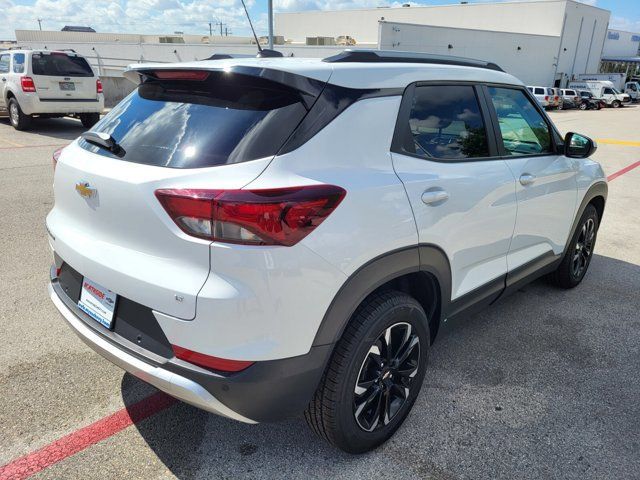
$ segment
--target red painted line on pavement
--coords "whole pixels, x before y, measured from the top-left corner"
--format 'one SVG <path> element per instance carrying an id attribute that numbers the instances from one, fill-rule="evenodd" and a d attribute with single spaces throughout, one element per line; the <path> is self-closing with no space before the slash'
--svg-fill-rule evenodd
<path id="1" fill-rule="evenodd" d="M 122 409 L 89 425 L 67 435 L 31 453 L 16 459 L 0 468 L 0 480 L 19 480 L 24 479 L 52 465 L 81 451 L 94 444 L 112 436 L 126 428 L 166 409 L 177 403 L 176 399 L 162 392 L 158 392 L 130 406 Z"/>
<path id="2" fill-rule="evenodd" d="M 4 147 L 0 147 L 0 150 L 21 149 L 33 148 L 50 147 L 60 147 L 68 145 L 69 144 L 45 144 L 41 145 L 36 145 L 18 146 Z"/>
<path id="3" fill-rule="evenodd" d="M 607 181 L 611 181 L 620 176 L 630 171 L 639 166 L 640 166 L 640 161 L 638 161 L 634 163 L 616 172 L 615 172 L 607 177 Z"/>

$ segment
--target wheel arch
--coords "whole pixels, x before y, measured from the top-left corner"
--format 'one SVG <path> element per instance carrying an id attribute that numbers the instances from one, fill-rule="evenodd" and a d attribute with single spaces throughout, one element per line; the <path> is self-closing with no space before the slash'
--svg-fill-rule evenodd
<path id="1" fill-rule="evenodd" d="M 432 245 L 420 245 L 393 251 L 378 257 L 365 264 L 350 276 L 337 293 L 324 316 L 313 343 L 314 346 L 333 344 L 339 340 L 357 307 L 372 294 L 387 290 L 399 290 L 411 295 L 422 305 L 428 318 L 432 342 L 437 333 L 444 313 L 450 304 L 451 274 L 449 262 L 445 253 L 439 247 Z"/>
<path id="2" fill-rule="evenodd" d="M 592 205 L 595 207 L 598 214 L 599 224 L 601 223 L 608 194 L 608 185 L 606 181 L 602 180 L 591 185 L 583 197 L 581 203 L 576 212 L 569 236 L 566 243 L 563 255 L 566 253 L 578 223 L 588 205 Z"/>

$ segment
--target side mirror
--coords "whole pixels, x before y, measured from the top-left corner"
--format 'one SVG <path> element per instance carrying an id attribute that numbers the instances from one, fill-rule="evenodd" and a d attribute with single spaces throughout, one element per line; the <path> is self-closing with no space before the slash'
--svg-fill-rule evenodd
<path id="1" fill-rule="evenodd" d="M 574 132 L 570 132 L 565 136 L 564 143 L 564 156 L 571 158 L 586 158 L 591 156 L 597 149 L 597 143 L 588 137 Z"/>

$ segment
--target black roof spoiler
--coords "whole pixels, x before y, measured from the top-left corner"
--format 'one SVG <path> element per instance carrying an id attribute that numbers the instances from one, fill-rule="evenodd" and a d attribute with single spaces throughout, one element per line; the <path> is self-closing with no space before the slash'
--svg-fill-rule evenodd
<path id="1" fill-rule="evenodd" d="M 329 57 L 323 59 L 323 62 L 334 63 L 416 63 L 464 66 L 488 69 L 503 72 L 505 71 L 495 63 L 479 60 L 453 56 L 429 54 L 425 53 L 397 51 L 373 50 L 360 50 L 346 49 L 342 53 Z"/>

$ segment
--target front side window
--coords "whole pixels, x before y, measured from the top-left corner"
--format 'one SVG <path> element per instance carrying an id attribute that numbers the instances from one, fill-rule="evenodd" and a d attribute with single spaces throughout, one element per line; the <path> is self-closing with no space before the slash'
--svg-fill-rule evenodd
<path id="1" fill-rule="evenodd" d="M 527 155 L 551 153 L 553 150 L 550 129 L 543 117 L 527 97 L 522 90 L 516 89 L 489 87 L 489 91 L 498 119 L 504 147 L 508 155 Z"/>
<path id="2" fill-rule="evenodd" d="M 0 73 L 8 73 L 9 71 L 9 64 L 10 56 L 7 54 L 3 55 L 0 55 Z"/>
<path id="3" fill-rule="evenodd" d="M 25 65 L 25 54 L 19 53 L 13 55 L 13 72 L 16 73 L 24 73 Z"/>
<path id="4" fill-rule="evenodd" d="M 489 157 L 489 151 L 485 126 L 473 86 L 421 86 L 416 88 L 409 119 L 409 131 L 405 136 L 403 148 L 405 152 L 429 159 L 442 160 L 461 160 L 470 158 Z"/>
<path id="5" fill-rule="evenodd" d="M 613 95 L 614 93 L 612 89 L 610 88 L 605 88 L 604 90 L 604 94 L 609 95 Z"/>

